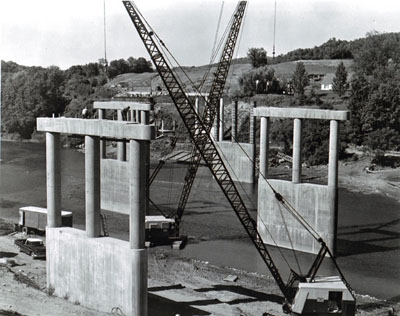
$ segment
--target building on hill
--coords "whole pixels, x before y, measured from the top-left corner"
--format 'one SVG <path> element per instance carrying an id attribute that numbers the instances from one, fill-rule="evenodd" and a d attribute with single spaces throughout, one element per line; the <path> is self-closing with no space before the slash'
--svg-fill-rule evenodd
<path id="1" fill-rule="evenodd" d="M 334 90 L 333 89 L 333 80 L 335 77 L 336 76 L 332 73 L 329 73 L 325 75 L 321 82 L 321 90 L 326 91 Z"/>

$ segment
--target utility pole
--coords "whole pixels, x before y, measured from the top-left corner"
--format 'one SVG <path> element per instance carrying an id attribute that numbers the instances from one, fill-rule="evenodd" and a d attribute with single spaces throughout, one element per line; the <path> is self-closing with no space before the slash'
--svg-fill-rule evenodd
<path id="1" fill-rule="evenodd" d="M 103 16 L 104 40 L 104 62 L 103 60 L 104 72 L 105 76 L 107 77 L 108 64 L 106 52 L 106 44 L 107 46 L 106 37 L 106 7 L 105 0 L 103 0 Z"/>
<path id="2" fill-rule="evenodd" d="M 273 39 L 273 50 L 272 55 L 273 53 L 273 60 L 275 57 L 275 44 L 276 28 L 276 0 L 275 0 L 274 11 L 274 26 L 273 30 L 274 28 Z"/>
<path id="3" fill-rule="evenodd" d="M 2 101 L 1 94 L 1 61 L 0 63 L 0 162 L 2 161 L 1 150 L 1 145 L 2 147 L 1 139 L 2 139 L 1 137 L 2 125 L 1 114 L 2 108 L 1 99 Z"/>

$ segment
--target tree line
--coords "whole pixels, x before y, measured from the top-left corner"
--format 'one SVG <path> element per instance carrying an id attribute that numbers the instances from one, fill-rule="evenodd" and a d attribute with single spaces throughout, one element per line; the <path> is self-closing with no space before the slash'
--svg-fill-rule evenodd
<path id="1" fill-rule="evenodd" d="M 333 81 L 333 91 L 347 104 L 351 119 L 345 123 L 341 134 L 342 150 L 349 144 L 362 145 L 375 150 L 400 150 L 400 33 L 385 33 L 369 32 L 365 38 L 350 42 L 333 39 L 316 49 L 298 50 L 288 53 L 283 60 L 313 59 L 343 57 L 354 57 L 352 70 L 355 76 L 348 82 L 348 71 L 342 62 L 337 67 Z M 261 48 L 254 48 L 249 50 L 248 57 L 254 68 L 239 78 L 240 91 L 236 94 L 243 96 L 252 96 L 256 94 L 284 93 L 288 83 L 293 91 L 293 105 L 316 105 L 330 108 L 329 104 L 323 104 L 318 96 L 312 100 L 313 94 L 312 88 L 308 97 L 305 96 L 305 87 L 309 84 L 308 75 L 303 63 L 299 61 L 290 81 L 277 79 L 272 68 L 269 68 L 266 52 Z M 327 137 L 326 133 L 329 129 L 323 122 L 309 121 L 304 128 L 304 157 L 313 164 L 326 163 L 328 158 L 327 149 Z M 289 153 L 291 139 L 292 127 L 281 121 L 273 132 L 274 137 L 283 143 Z"/>
<path id="2" fill-rule="evenodd" d="M 118 92 L 106 84 L 108 80 L 122 73 L 131 72 L 139 73 L 153 70 L 150 62 L 141 57 L 137 58 L 130 57 L 126 60 L 121 59 L 110 62 L 108 69 L 104 63 L 89 63 L 85 65 L 74 65 L 64 71 L 55 66 L 45 68 L 41 67 L 25 67 L 11 61 L 7 62 L 1 61 L 2 74 L 1 78 L 2 118 L 2 132 L 8 134 L 18 134 L 21 138 L 30 139 L 35 130 L 37 117 L 49 116 L 53 115 L 58 116 L 75 117 L 80 116 L 82 109 L 86 107 L 92 112 L 92 105 L 95 100 L 111 98 Z"/>

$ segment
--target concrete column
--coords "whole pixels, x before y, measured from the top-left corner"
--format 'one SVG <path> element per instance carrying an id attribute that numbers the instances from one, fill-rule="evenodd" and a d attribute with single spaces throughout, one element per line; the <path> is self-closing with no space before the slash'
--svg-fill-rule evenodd
<path id="1" fill-rule="evenodd" d="M 250 177 L 252 179 L 252 183 L 254 183 L 254 181 L 256 174 L 255 169 L 256 171 L 256 130 L 257 126 L 256 123 L 256 119 L 253 114 L 253 110 L 256 106 L 256 101 L 253 101 L 252 107 L 250 110 L 250 120 L 249 143 L 252 144 L 252 150 L 251 154 L 252 162 L 252 166 L 250 172 L 251 172 Z"/>
<path id="2" fill-rule="evenodd" d="M 331 120 L 330 123 L 330 130 L 329 153 L 329 158 L 328 181 L 328 186 L 335 187 L 339 186 L 338 185 L 338 156 L 339 134 L 339 122 L 335 120 Z"/>
<path id="3" fill-rule="evenodd" d="M 146 168 L 144 156 L 145 152 L 144 147 L 144 141 L 131 140 L 129 146 L 130 153 L 129 168 L 129 192 L 130 210 L 129 223 L 130 221 L 129 236 L 130 246 L 133 256 L 134 254 L 132 265 L 135 272 L 132 281 L 132 315 L 137 316 L 147 316 L 147 252 L 145 248 L 145 215 L 147 211 L 145 202 L 146 198 L 146 192 L 147 182 L 145 168 Z"/>
<path id="4" fill-rule="evenodd" d="M 60 133 L 52 133 L 46 132 L 46 165 L 47 187 L 47 210 L 48 214 L 47 219 L 47 226 L 51 228 L 57 227 L 61 227 L 61 175 L 60 152 Z"/>
<path id="5" fill-rule="evenodd" d="M 141 119 L 140 112 L 139 110 L 135 110 L 136 123 L 140 124 L 141 123 Z"/>
<path id="6" fill-rule="evenodd" d="M 126 143 L 123 141 L 119 141 L 117 145 L 117 159 L 121 161 L 126 161 Z M 118 121 L 123 121 L 122 110 L 117 110 Z"/>
<path id="7" fill-rule="evenodd" d="M 145 190 L 147 183 L 145 168 L 146 168 L 144 156 L 144 142 L 142 141 L 131 140 L 129 148 L 130 150 L 129 173 L 130 216 L 130 230 L 129 234 L 130 238 L 130 249 L 140 249 L 144 248 L 145 238 L 145 212 L 146 214 L 145 205 L 146 207 L 145 198 L 146 200 Z"/>
<path id="8" fill-rule="evenodd" d="M 231 136 L 231 140 L 232 142 L 236 142 L 237 138 L 237 133 L 238 115 L 238 101 L 235 100 L 233 104 L 232 105 L 232 117 Z"/>
<path id="9" fill-rule="evenodd" d="M 214 121 L 212 129 L 212 134 L 214 141 L 219 141 L 219 125 L 220 115 L 219 108 L 218 106 Z"/>
<path id="10" fill-rule="evenodd" d="M 219 110 L 220 114 L 219 121 L 219 141 L 223 141 L 224 133 L 224 107 L 223 98 L 220 98 L 220 105 Z"/>
<path id="11" fill-rule="evenodd" d="M 250 122 L 249 139 L 249 143 L 251 144 L 255 144 L 256 130 L 256 123 L 255 118 L 253 115 L 253 110 L 256 106 L 256 101 L 253 101 L 252 108 L 251 106 L 250 113 Z"/>
<path id="12" fill-rule="evenodd" d="M 136 122 L 136 114 L 135 110 L 130 110 L 130 119 L 132 122 Z"/>
<path id="13" fill-rule="evenodd" d="M 199 99 L 197 96 L 195 99 L 195 111 L 199 117 L 200 114 L 199 113 Z M 196 134 L 198 133 L 199 123 L 197 118 L 196 117 L 195 124 L 195 128 Z"/>
<path id="14" fill-rule="evenodd" d="M 87 236 L 92 238 L 100 236 L 100 165 L 100 142 L 98 136 L 85 136 L 85 193 L 86 215 L 86 230 Z"/>
<path id="15" fill-rule="evenodd" d="M 106 157 L 106 141 L 102 140 L 100 142 L 100 155 L 101 159 L 105 159 Z M 104 119 L 105 117 L 105 110 L 103 109 L 98 109 L 98 116 L 100 120 Z"/>
<path id="16" fill-rule="evenodd" d="M 140 111 L 141 123 L 141 124 L 148 125 L 150 120 L 150 115 L 149 111 Z"/>
<path id="17" fill-rule="evenodd" d="M 300 119 L 294 119 L 293 140 L 293 151 L 292 160 L 293 158 L 292 167 L 292 182 L 295 183 L 300 183 L 301 181 L 301 149 L 302 127 L 302 120 Z"/>
<path id="18" fill-rule="evenodd" d="M 146 181 L 145 192 L 145 201 L 144 199 L 146 214 L 148 213 L 149 205 L 149 191 L 148 180 L 150 176 L 150 141 L 143 141 L 142 143 L 143 147 L 141 159 L 145 160 L 144 161 L 145 167 L 145 177 Z M 148 111 L 141 111 L 141 124 L 148 125 L 150 120 L 150 112 Z"/>
<path id="19" fill-rule="evenodd" d="M 334 257 L 337 253 L 337 236 L 338 214 L 338 160 L 339 138 L 339 122 L 335 120 L 330 120 L 330 129 L 329 152 L 328 180 L 328 186 L 330 190 L 331 197 L 329 202 L 330 208 L 334 213 L 334 219 L 330 228 L 329 229 L 333 237 L 333 241 L 332 250 Z"/>
<path id="20" fill-rule="evenodd" d="M 268 165 L 269 143 L 269 137 L 270 121 L 269 117 L 261 117 L 260 136 L 260 157 L 259 172 L 260 172 L 262 176 L 261 177 L 267 178 L 268 172 Z"/>

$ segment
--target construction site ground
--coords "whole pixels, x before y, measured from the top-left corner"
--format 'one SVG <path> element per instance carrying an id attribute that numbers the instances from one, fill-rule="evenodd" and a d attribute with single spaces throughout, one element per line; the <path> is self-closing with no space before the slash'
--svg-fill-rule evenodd
<path id="1" fill-rule="evenodd" d="M 189 243 L 183 251 L 174 251 L 166 246 L 149 249 L 149 315 L 284 315 L 281 309 L 282 296 L 274 281 L 263 266 L 259 264 L 244 231 L 206 168 L 201 166 L 184 218 L 183 227 L 185 234 L 189 236 Z M 399 197 L 400 169 L 388 169 L 372 174 L 364 172 L 370 162 L 367 158 L 354 162 L 341 163 L 339 176 L 341 189 L 338 237 L 339 241 L 338 261 L 349 281 L 357 293 L 358 315 L 400 315 L 400 298 L 399 265 L 400 259 L 399 224 Z M 1 261 L 13 259 L 17 265 L 0 264 L 0 315 L 109 315 L 84 308 L 76 302 L 70 302 L 65 298 L 58 298 L 46 293 L 46 276 L 45 261 L 37 260 L 18 252 L 13 243 L 17 235 L 9 235 L 12 231 L 12 223 L 18 221 L 18 208 L 26 205 L 46 206 L 46 188 L 45 157 L 42 144 L 13 144 L 5 148 L 0 177 L 0 238 L 0 255 Z M 63 209 L 74 211 L 74 227 L 84 229 L 84 161 L 82 153 L 64 149 L 62 153 L 63 183 Z M 185 165 L 171 164 L 161 171 L 154 184 L 152 197 L 166 213 L 175 211 L 176 199 L 180 192 Z M 127 221 L 124 215 L 105 212 L 108 218 L 111 237 L 127 239 Z M 304 181 L 325 182 L 327 173 L 326 166 L 304 169 Z M 291 171 L 282 165 L 270 170 L 275 178 L 287 178 Z M 248 193 L 245 199 L 253 205 L 257 190 L 252 185 L 244 185 Z M 300 254 L 300 264 L 309 265 L 308 256 Z M 237 281 L 223 281 L 228 275 L 238 276 Z M 255 217 L 256 213 L 255 206 L 250 210 Z M 272 249 L 272 254 L 276 256 L 276 249 Z M 278 260 L 279 269 L 284 268 Z"/>
<path id="2" fill-rule="evenodd" d="M 274 281 L 269 277 L 255 273 L 250 273 L 236 269 L 216 267 L 205 262 L 189 259 L 183 260 L 167 249 L 155 248 L 150 250 L 149 259 L 149 272 L 148 283 L 149 289 L 148 300 L 149 316 L 202 315 L 258 315 L 262 316 L 271 315 L 280 316 L 284 314 L 281 309 L 282 297 Z M 87 316 L 102 315 L 124 315 L 118 312 L 112 313 L 103 313 L 85 308 L 77 302 L 69 302 L 67 297 L 61 298 L 56 297 L 46 291 L 46 271 L 45 260 L 36 260 L 23 253 L 19 253 L 14 244 L 14 240 L 18 235 L 12 234 L 0 237 L 0 257 L 12 259 L 9 264 L 0 263 L 0 315 L 52 316 L 83 315 Z M 368 297 L 357 295 L 358 309 L 357 315 L 373 316 L 399 315 L 396 311 L 400 310 L 400 305 Z M 230 275 L 237 277 L 237 281 L 223 281 Z"/>

